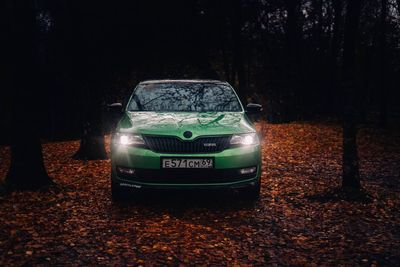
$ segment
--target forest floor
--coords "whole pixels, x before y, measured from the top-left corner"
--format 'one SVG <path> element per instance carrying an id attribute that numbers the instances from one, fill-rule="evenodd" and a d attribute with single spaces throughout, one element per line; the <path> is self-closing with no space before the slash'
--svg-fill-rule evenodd
<path id="1" fill-rule="evenodd" d="M 110 197 L 110 160 L 80 161 L 70 158 L 79 147 L 79 141 L 55 142 L 43 144 L 45 163 L 49 174 L 58 185 L 47 192 L 17 192 L 0 197 L 0 266 L 31 265 L 176 265 L 180 264 L 231 265 L 339 265 L 392 266 L 400 263 L 400 137 L 398 133 L 368 128 L 361 130 L 359 134 L 359 150 L 362 184 L 368 195 L 352 199 L 336 193 L 334 189 L 340 185 L 341 167 L 341 128 L 335 123 L 322 122 L 285 124 L 260 124 L 264 134 L 262 185 L 262 195 L 260 201 L 253 203 L 242 201 L 237 194 L 225 193 L 187 192 L 151 194 L 138 202 L 113 204 Z M 10 157 L 9 147 L 0 147 L 0 181 L 6 174 Z"/>

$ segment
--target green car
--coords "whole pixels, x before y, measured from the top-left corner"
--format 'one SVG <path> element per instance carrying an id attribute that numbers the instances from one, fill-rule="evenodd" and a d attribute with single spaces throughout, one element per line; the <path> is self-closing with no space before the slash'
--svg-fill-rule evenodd
<path id="1" fill-rule="evenodd" d="M 138 190 L 153 189 L 237 189 L 245 198 L 258 199 L 260 194 L 261 160 L 261 148 L 259 138 L 248 114 L 261 112 L 261 105 L 250 103 L 245 111 L 234 90 L 227 82 L 208 80 L 154 80 L 138 83 L 124 111 L 121 104 L 112 104 L 113 108 L 119 107 L 123 114 L 112 137 L 111 147 L 112 183 L 112 200 L 121 200 Z"/>

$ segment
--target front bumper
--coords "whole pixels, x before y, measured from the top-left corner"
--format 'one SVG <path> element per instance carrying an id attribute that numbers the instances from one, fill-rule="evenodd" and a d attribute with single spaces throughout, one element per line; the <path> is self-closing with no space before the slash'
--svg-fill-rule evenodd
<path id="1" fill-rule="evenodd" d="M 129 188 L 168 189 L 231 189 L 247 187 L 256 185 L 259 181 L 261 176 L 261 149 L 260 145 L 244 147 L 230 148 L 218 153 L 196 154 L 175 154 L 157 153 L 147 149 L 134 147 L 119 146 L 114 144 L 111 147 L 112 182 L 116 185 Z M 214 160 L 214 169 L 161 169 L 161 157 L 166 157 L 207 158 L 212 157 Z M 133 175 L 124 175 L 117 171 L 117 167 L 131 168 L 136 170 Z M 240 174 L 239 169 L 249 167 L 257 167 L 256 172 L 251 174 Z"/>

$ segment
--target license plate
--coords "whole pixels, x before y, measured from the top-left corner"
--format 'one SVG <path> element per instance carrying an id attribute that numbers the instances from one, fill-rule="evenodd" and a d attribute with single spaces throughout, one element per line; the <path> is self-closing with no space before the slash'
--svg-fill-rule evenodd
<path id="1" fill-rule="evenodd" d="M 162 168 L 171 168 L 178 169 L 180 168 L 185 169 L 189 168 L 190 169 L 196 169 L 213 168 L 213 159 L 211 158 L 163 158 L 162 161 Z"/>

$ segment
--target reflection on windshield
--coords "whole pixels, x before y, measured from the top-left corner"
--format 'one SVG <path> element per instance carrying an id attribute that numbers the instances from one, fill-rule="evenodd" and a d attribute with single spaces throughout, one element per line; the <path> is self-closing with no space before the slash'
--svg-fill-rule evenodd
<path id="1" fill-rule="evenodd" d="M 132 97 L 128 107 L 128 111 L 165 111 L 169 112 L 176 111 L 188 111 L 207 112 L 230 111 L 241 111 L 241 107 L 237 98 L 231 87 L 225 84 L 203 83 L 184 83 L 186 82 L 172 83 L 167 82 L 165 83 L 142 84 L 137 87 Z"/>

